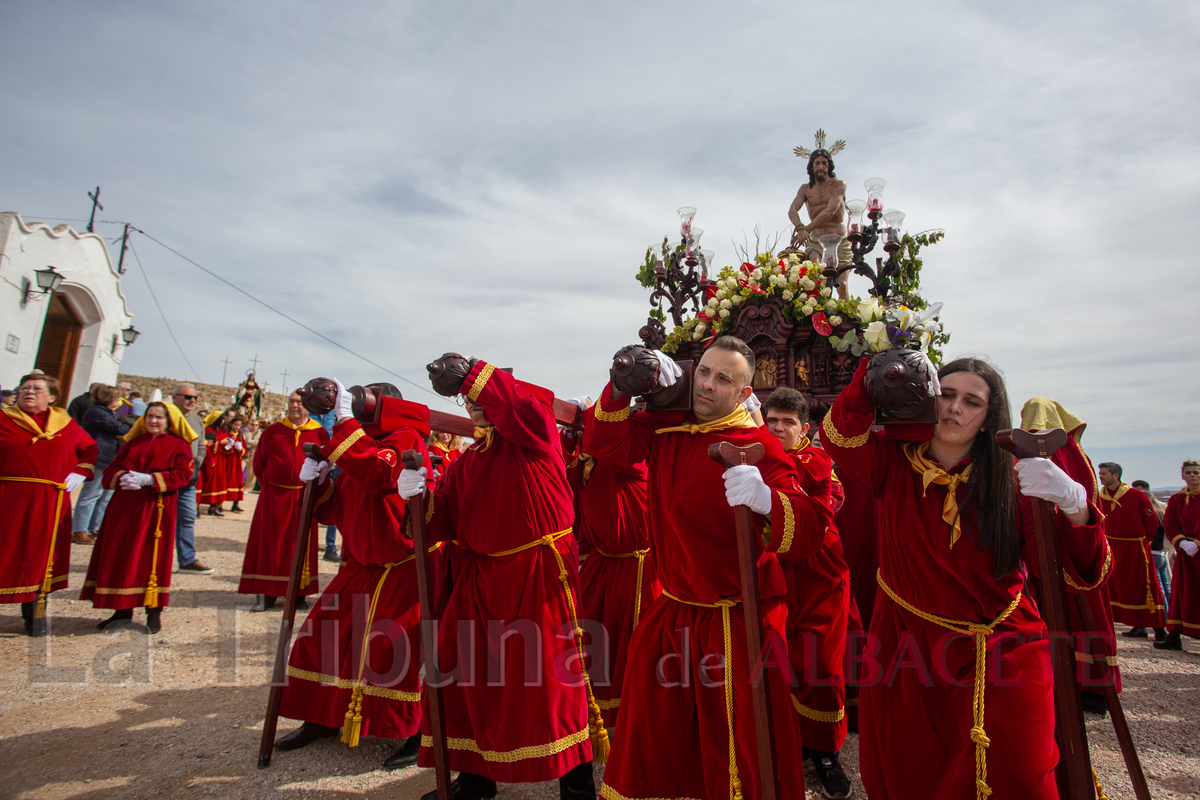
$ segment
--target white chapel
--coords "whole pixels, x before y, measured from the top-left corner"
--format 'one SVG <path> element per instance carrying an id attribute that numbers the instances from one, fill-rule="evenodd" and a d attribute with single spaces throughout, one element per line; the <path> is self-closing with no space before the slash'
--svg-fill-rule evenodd
<path id="1" fill-rule="evenodd" d="M 63 391 L 58 404 L 65 407 L 70 398 L 86 390 L 92 382 L 115 384 L 125 348 L 137 337 L 120 283 L 121 277 L 111 260 L 103 238 L 93 233 L 79 233 L 66 224 L 53 227 L 43 223 L 23 221 L 17 212 L 1 212 L 0 217 L 0 336 L 5 342 L 0 354 L 0 388 L 15 388 L 21 376 L 36 368 L 61 380 Z"/>

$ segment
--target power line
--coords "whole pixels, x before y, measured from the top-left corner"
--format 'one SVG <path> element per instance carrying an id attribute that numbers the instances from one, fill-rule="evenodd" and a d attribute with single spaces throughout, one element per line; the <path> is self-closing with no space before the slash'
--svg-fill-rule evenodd
<path id="1" fill-rule="evenodd" d="M 392 376 L 436 397 L 442 398 L 430 389 L 390 370 L 366 357 L 356 352 L 274 307 L 162 242 L 138 228 L 133 228 L 135 230 L 192 265 L 250 299 L 316 336 L 355 357 L 360 359 Z"/>
<path id="2" fill-rule="evenodd" d="M 194 377 L 199 382 L 203 382 L 195 369 L 188 359 L 172 329 L 149 281 L 148 276 L 131 241 L 128 247 L 133 254 L 149 290 L 153 300 L 171 337 L 175 343 L 181 355 L 193 373 Z"/>

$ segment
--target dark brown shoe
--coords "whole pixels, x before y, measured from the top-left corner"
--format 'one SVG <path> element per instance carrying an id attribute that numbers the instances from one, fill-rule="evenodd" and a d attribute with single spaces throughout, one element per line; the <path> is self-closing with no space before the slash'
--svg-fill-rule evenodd
<path id="1" fill-rule="evenodd" d="M 274 749 L 278 751 L 289 751 L 302 748 L 320 739 L 333 737 L 338 734 L 340 729 L 305 721 L 301 727 L 277 740 L 274 744 Z"/>
<path id="2" fill-rule="evenodd" d="M 72 541 L 77 544 L 84 545 L 89 545 L 94 544 L 95 540 L 94 536 L 89 532 L 84 531 L 80 532 L 72 532 Z"/>

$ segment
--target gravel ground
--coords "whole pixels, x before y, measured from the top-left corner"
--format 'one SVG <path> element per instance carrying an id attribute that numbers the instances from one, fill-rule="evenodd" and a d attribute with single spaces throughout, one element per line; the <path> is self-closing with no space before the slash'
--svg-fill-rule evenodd
<path id="1" fill-rule="evenodd" d="M 353 750 L 331 738 L 297 752 L 276 754 L 270 769 L 257 770 L 256 759 L 280 614 L 249 614 L 250 598 L 235 593 L 255 495 L 247 495 L 246 514 L 199 518 L 196 550 L 217 573 L 207 576 L 174 574 L 172 604 L 163 614 L 163 630 L 153 637 L 131 631 L 105 636 L 94 625 L 109 614 L 75 599 L 92 549 L 73 545 L 71 589 L 57 593 L 52 600 L 53 636 L 37 640 L 24 637 L 17 605 L 0 605 L 0 797 L 27 800 L 202 797 L 271 798 L 416 798 L 435 787 L 431 770 L 413 768 L 388 773 L 377 768 L 398 743 L 368 737 Z M 1154 651 L 1148 641 L 1119 638 L 1126 712 L 1155 798 L 1195 798 L 1200 789 L 1200 642 L 1185 639 L 1186 653 Z M 1133 798 L 1110 721 L 1091 717 L 1088 723 L 1095 768 L 1110 799 Z M 557 798 L 557 783 L 501 786 L 501 797 L 546 800 Z M 841 758 L 849 773 L 857 773 L 857 736 L 851 736 Z M 298 724 L 281 718 L 281 733 Z M 321 561 L 324 585 L 331 565 Z M 865 796 L 856 778 L 857 797 Z M 817 781 L 809 769 L 809 787 Z"/>

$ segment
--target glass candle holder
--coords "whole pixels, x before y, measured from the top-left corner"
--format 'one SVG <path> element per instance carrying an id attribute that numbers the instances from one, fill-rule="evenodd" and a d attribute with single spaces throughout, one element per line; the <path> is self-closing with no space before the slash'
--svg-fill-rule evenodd
<path id="1" fill-rule="evenodd" d="M 691 233 L 693 218 L 697 212 L 695 207 L 685 206 L 678 209 L 677 212 L 680 216 L 681 220 L 681 235 L 684 239 Z"/>
<path id="2" fill-rule="evenodd" d="M 903 233 L 903 226 L 905 214 L 899 210 L 889 209 L 883 213 L 884 227 L 883 239 L 885 252 L 894 253 L 900 249 Z"/>
<path id="3" fill-rule="evenodd" d="M 848 219 L 847 224 L 847 238 L 856 242 L 861 239 L 863 228 L 863 214 L 867 207 L 867 202 L 856 199 L 847 201 L 846 207 Z"/>
<path id="4" fill-rule="evenodd" d="M 868 217 L 873 221 L 878 218 L 883 209 L 882 193 L 887 184 L 886 180 L 879 178 L 870 178 L 863 184 L 868 193 L 867 204 L 867 209 Z"/>

